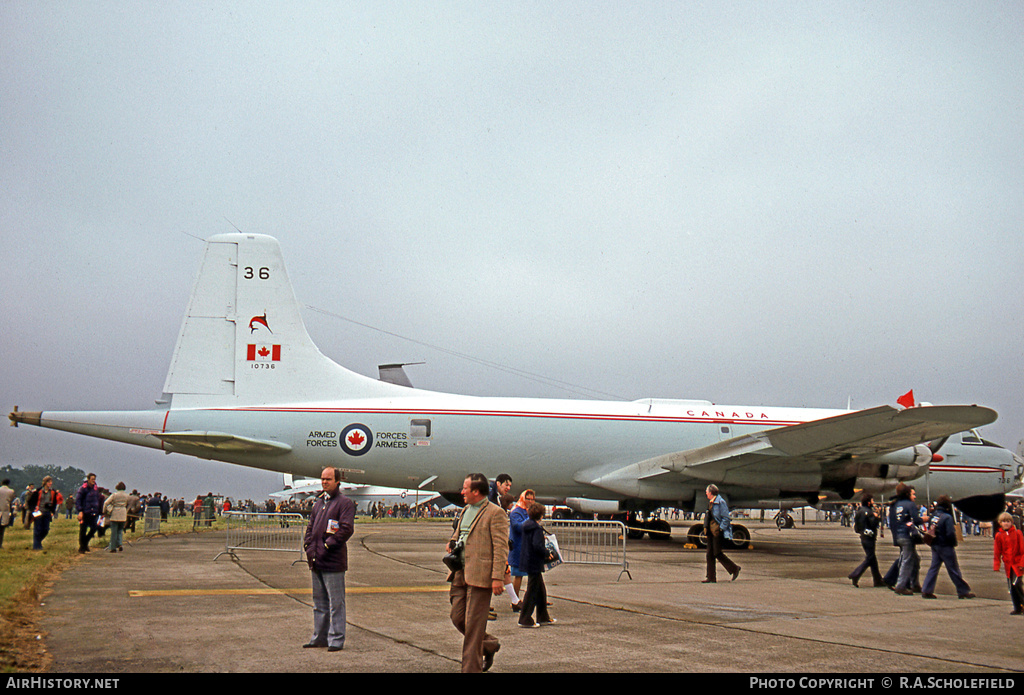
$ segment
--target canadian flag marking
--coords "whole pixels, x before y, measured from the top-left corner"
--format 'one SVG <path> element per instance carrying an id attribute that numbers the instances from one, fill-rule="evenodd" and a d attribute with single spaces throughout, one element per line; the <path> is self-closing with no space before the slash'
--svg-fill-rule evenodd
<path id="1" fill-rule="evenodd" d="M 281 360 L 281 345 L 253 344 L 247 344 L 247 361 L 270 361 L 277 362 Z"/>

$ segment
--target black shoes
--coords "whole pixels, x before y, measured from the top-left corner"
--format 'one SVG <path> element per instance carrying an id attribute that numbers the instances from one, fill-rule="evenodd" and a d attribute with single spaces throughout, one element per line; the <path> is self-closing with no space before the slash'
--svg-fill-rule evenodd
<path id="1" fill-rule="evenodd" d="M 494 659 L 495 654 L 500 650 L 500 643 L 497 648 L 492 652 L 485 652 L 484 655 L 482 668 L 482 672 L 487 672 L 492 667 Z"/>

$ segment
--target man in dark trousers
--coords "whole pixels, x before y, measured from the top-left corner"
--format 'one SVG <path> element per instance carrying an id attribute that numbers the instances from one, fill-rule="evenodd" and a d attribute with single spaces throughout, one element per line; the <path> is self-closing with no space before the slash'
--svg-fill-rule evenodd
<path id="1" fill-rule="evenodd" d="M 89 552 L 89 543 L 98 530 L 98 518 L 101 512 L 103 501 L 102 496 L 96 484 L 96 477 L 95 473 L 89 473 L 86 480 L 77 493 L 75 501 L 78 512 L 78 521 L 80 525 L 79 540 L 79 553 Z"/>
<path id="2" fill-rule="evenodd" d="M 932 553 L 932 561 L 922 586 L 922 599 L 936 599 L 934 592 L 937 581 L 939 567 L 944 565 L 960 599 L 971 599 L 975 597 L 969 585 L 963 578 L 959 565 L 955 548 L 958 544 L 952 512 L 953 503 L 949 495 L 941 495 L 936 502 L 935 511 L 932 522 L 934 537 L 931 547 Z"/>
<path id="3" fill-rule="evenodd" d="M 731 576 L 733 581 L 737 578 L 741 568 L 725 555 L 723 551 L 726 542 L 733 539 L 729 511 L 727 504 L 716 486 L 712 484 L 706 488 L 706 495 L 709 502 L 709 508 L 705 517 L 705 532 L 707 543 L 706 563 L 707 567 L 706 578 L 701 583 L 716 583 L 716 560 L 722 563 L 723 567 Z"/>
<path id="4" fill-rule="evenodd" d="M 856 513 L 854 520 L 854 529 L 859 535 L 865 555 L 864 561 L 852 572 L 848 576 L 855 587 L 859 586 L 858 582 L 863 573 L 870 568 L 874 587 L 884 586 L 883 578 L 880 571 L 876 555 L 876 545 L 880 520 L 873 507 L 873 496 L 869 493 L 864 493 L 862 499 L 861 506 Z"/>
<path id="5" fill-rule="evenodd" d="M 314 631 L 311 639 L 303 648 L 326 648 L 331 652 L 343 650 L 346 632 L 345 576 L 348 567 L 347 556 L 347 541 L 354 533 L 355 504 L 340 492 L 340 475 L 335 468 L 325 468 L 321 475 L 322 492 L 314 503 L 304 538 L 304 547 L 312 577 Z"/>

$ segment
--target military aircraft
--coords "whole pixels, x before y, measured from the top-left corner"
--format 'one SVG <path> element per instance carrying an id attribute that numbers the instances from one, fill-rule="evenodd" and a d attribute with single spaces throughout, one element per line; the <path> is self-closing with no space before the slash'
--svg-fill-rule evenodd
<path id="1" fill-rule="evenodd" d="M 367 511 L 372 505 L 380 503 L 388 507 L 405 504 L 412 508 L 422 505 L 439 503 L 443 506 L 448 503 L 441 500 L 440 495 L 434 492 L 411 489 L 402 489 L 369 485 L 355 485 L 344 483 L 340 486 L 343 494 L 354 501 L 360 511 Z M 290 474 L 284 474 L 284 488 L 278 492 L 270 493 L 269 497 L 276 500 L 300 500 L 323 493 L 320 479 L 304 478 L 295 479 Z"/>
<path id="2" fill-rule="evenodd" d="M 509 472 L 516 480 L 588 514 L 672 507 L 702 512 L 707 507 L 704 487 L 715 482 L 733 507 L 760 507 L 792 501 L 815 504 L 824 499 L 849 500 L 859 490 L 887 493 L 900 481 L 919 479 L 937 464 L 951 436 L 995 421 L 995 411 L 976 405 L 897 407 L 886 405 L 859 411 L 721 405 L 705 400 L 594 401 L 466 396 L 412 388 L 399 377 L 376 379 L 354 373 L 324 356 L 307 334 L 276 238 L 239 232 L 209 238 L 159 401 L 154 409 L 142 411 L 12 411 L 12 425 L 28 424 L 284 473 L 317 477 L 324 466 L 339 468 L 345 482 L 435 491 L 455 500 L 467 472 Z M 1011 466 L 1014 456 L 1003 448 L 990 448 L 984 462 L 976 464 L 965 448 L 956 452 L 965 464 Z M 999 485 L 994 478 L 982 493 L 999 498 L 1014 485 Z"/>

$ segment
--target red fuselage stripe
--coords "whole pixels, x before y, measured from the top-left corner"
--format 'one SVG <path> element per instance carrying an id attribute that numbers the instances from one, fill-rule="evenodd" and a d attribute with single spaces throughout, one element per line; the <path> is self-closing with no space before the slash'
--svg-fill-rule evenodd
<path id="1" fill-rule="evenodd" d="M 377 414 L 390 415 L 438 415 L 498 417 L 539 418 L 614 421 L 663 422 L 717 424 L 731 424 L 781 426 L 801 424 L 801 421 L 776 421 L 765 419 L 737 419 L 726 417 L 686 417 L 598 414 L 512 411 L 413 409 L 307 408 L 284 408 L 243 407 L 239 408 L 213 408 L 209 410 L 240 412 L 256 412 L 369 415 Z"/>

